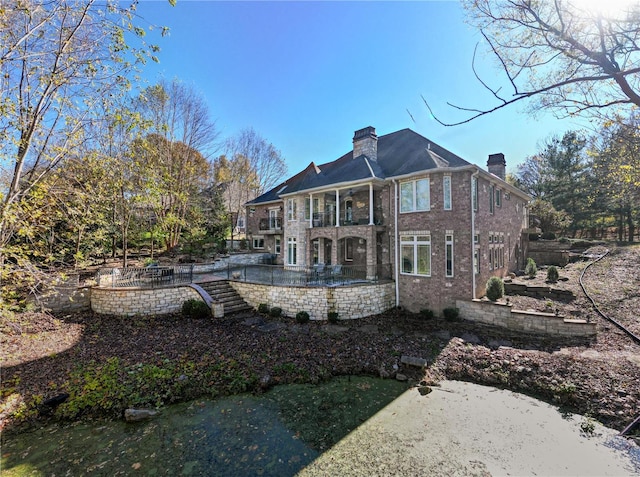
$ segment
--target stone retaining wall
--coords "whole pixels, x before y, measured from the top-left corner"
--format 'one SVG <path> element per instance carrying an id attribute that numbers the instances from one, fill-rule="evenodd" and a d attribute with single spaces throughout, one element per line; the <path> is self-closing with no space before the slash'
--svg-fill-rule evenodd
<path id="1" fill-rule="evenodd" d="M 88 286 L 79 286 L 79 274 L 71 274 L 63 282 L 54 284 L 53 281 L 49 284 L 50 288 L 45 292 L 36 296 L 31 295 L 27 298 L 29 302 L 42 307 L 53 312 L 62 312 L 85 311 L 91 309 L 91 288 Z"/>
<path id="2" fill-rule="evenodd" d="M 299 311 L 307 311 L 313 320 L 326 320 L 328 312 L 337 312 L 340 319 L 353 319 L 360 318 L 381 313 L 395 306 L 395 291 L 393 283 L 369 285 L 361 285 L 345 287 L 304 287 L 276 286 L 230 281 L 231 285 L 251 307 L 257 308 L 262 302 L 270 307 L 280 307 L 285 315 L 294 317 Z"/>
<path id="3" fill-rule="evenodd" d="M 509 305 L 480 300 L 465 301 L 457 300 L 456 305 L 460 311 L 460 316 L 467 320 L 498 326 L 516 331 L 555 336 L 580 337 L 591 337 L 596 335 L 596 323 L 589 323 L 584 320 L 568 319 L 548 313 L 515 310 Z"/>
<path id="4" fill-rule="evenodd" d="M 190 299 L 202 300 L 200 294 L 189 285 L 151 289 L 141 288 L 118 288 L 94 287 L 91 291 L 91 307 L 94 312 L 107 315 L 130 316 L 140 315 L 145 316 L 168 314 L 181 311 L 183 303 Z"/>
<path id="5" fill-rule="evenodd" d="M 571 244 L 554 241 L 547 241 L 542 240 L 538 241 L 530 241 L 529 244 L 528 257 L 533 259 L 537 265 L 548 265 L 565 266 L 569 262 L 570 254 L 569 249 Z"/>
<path id="6" fill-rule="evenodd" d="M 563 301 L 570 301 L 576 298 L 573 291 L 554 288 L 549 286 L 529 286 L 525 284 L 509 283 L 504 282 L 505 294 L 510 295 L 523 295 L 538 298 L 548 298 L 557 299 Z"/>

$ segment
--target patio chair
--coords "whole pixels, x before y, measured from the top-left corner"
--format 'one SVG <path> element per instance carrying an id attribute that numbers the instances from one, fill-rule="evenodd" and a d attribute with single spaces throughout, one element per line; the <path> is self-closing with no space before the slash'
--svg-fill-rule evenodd
<path id="1" fill-rule="evenodd" d="M 326 271 L 325 264 L 323 263 L 319 263 L 314 265 L 313 271 L 313 275 L 314 279 L 319 280 L 324 279 L 325 277 Z"/>
<path id="2" fill-rule="evenodd" d="M 342 278 L 342 265 L 334 265 L 331 270 L 331 278 L 334 280 Z"/>

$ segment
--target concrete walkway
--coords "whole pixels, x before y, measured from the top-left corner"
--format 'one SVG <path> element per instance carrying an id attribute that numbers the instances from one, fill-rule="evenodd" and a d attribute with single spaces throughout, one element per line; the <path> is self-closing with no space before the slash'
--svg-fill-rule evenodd
<path id="1" fill-rule="evenodd" d="M 614 431 L 578 415 L 563 415 L 553 406 L 517 393 L 463 382 L 446 381 L 424 397 L 415 389 L 409 390 L 300 472 L 299 476 L 502 476 L 627 476 L 640 475 L 640 448 L 621 437 Z M 595 424 L 594 434 L 585 435 L 581 430 L 581 425 Z"/>

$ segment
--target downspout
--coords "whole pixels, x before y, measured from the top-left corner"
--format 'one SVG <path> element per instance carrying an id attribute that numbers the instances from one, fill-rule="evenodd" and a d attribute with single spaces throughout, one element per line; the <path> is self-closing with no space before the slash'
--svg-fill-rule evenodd
<path id="1" fill-rule="evenodd" d="M 395 289 L 396 307 L 400 306 L 399 293 L 399 254 L 398 243 L 399 245 L 398 234 L 398 185 L 397 181 L 393 178 L 394 188 L 394 255 L 394 261 Z"/>
<path id="2" fill-rule="evenodd" d="M 474 199 L 474 195 L 478 195 L 477 194 L 477 188 L 478 186 L 476 182 L 476 189 L 474 194 L 474 189 L 473 184 L 475 178 L 477 181 L 478 173 L 476 169 L 476 172 L 471 175 L 470 184 L 470 192 L 471 190 L 470 199 L 471 223 L 471 246 L 472 280 L 472 297 L 475 301 L 476 297 L 476 274 L 475 251 L 475 222 Z M 479 261 L 479 255 L 478 258 Z"/>

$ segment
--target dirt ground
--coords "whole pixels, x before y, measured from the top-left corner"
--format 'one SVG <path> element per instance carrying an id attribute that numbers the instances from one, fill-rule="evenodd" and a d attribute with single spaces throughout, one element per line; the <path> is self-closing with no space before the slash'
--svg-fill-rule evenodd
<path id="1" fill-rule="evenodd" d="M 556 310 L 564 316 L 579 317 L 596 321 L 598 328 L 597 340 L 586 342 L 514 334 L 501 329 L 464 322 L 447 322 L 439 319 L 429 320 L 398 310 L 360 320 L 345 320 L 336 325 L 314 322 L 301 326 L 287 318 L 274 319 L 253 313 L 232 315 L 219 320 L 190 320 L 178 315 L 145 319 L 127 319 L 83 313 L 56 316 L 34 313 L 4 317 L 0 323 L 0 359 L 2 371 L 0 418 L 6 427 L 15 423 L 12 414 L 22 401 L 27 404 L 63 393 L 72 371 L 78 364 L 118 357 L 123 364 L 156 363 L 166 360 L 191 360 L 197 363 L 201 357 L 232 359 L 259 378 L 260 386 L 296 381 L 318 382 L 332 375 L 359 374 L 392 376 L 398 371 L 416 382 L 452 379 L 496 386 L 528 394 L 597 420 L 619 431 L 636 418 L 640 410 L 640 346 L 594 311 L 579 287 L 578 278 L 586 262 L 577 262 L 560 269 L 560 277 L 568 279 L 553 286 L 574 290 L 576 298 L 566 302 L 520 297 L 509 297 L 516 309 Z M 636 332 L 640 332 L 640 246 L 615 248 L 611 255 L 589 269 L 585 277 L 586 286 L 602 306 L 603 311 Z M 427 375 L 401 364 L 402 355 L 428 359 Z M 542 269 L 531 283 L 543 283 L 546 273 Z"/>

